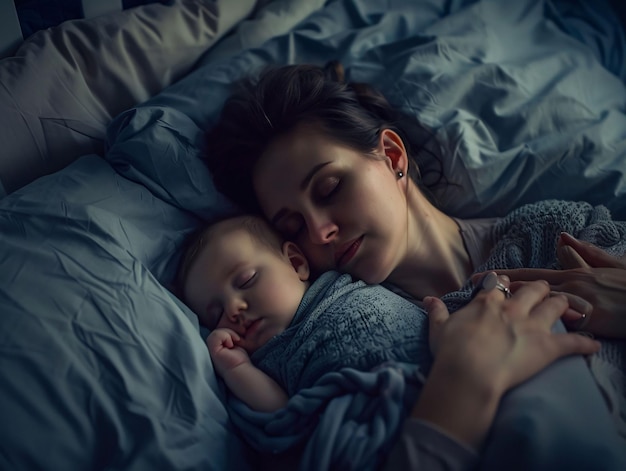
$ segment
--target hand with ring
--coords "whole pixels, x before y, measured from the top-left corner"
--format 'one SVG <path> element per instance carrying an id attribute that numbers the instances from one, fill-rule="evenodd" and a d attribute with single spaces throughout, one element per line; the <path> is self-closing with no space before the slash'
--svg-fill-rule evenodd
<path id="1" fill-rule="evenodd" d="M 423 298 L 429 317 L 429 341 L 435 359 L 422 395 L 423 401 L 418 403 L 413 413 L 415 417 L 434 423 L 460 440 L 479 449 L 485 438 L 502 396 L 510 389 L 527 380 L 561 357 L 576 354 L 592 354 L 601 347 L 598 341 L 573 333 L 553 333 L 551 327 L 569 307 L 567 298 L 561 295 L 551 296 L 549 285 L 543 281 L 527 282 L 512 290 L 507 278 L 490 273 L 467 305 L 450 315 L 443 301 L 435 297 Z M 481 403 L 481 413 L 468 418 L 468 410 L 458 403 L 458 397 L 447 402 L 446 408 L 434 408 L 429 405 L 446 398 L 453 391 L 463 391 L 463 398 L 475 405 Z"/>
<path id="2" fill-rule="evenodd" d="M 495 378 L 503 392 L 529 378 L 560 357 L 572 354 L 589 354 L 598 350 L 600 344 L 591 339 L 575 334 L 554 334 L 551 330 L 553 325 L 569 307 L 567 297 L 560 295 L 551 296 L 549 285 L 544 281 L 537 281 L 521 284 L 512 293 L 508 278 L 491 273 L 486 275 L 481 287 L 469 303 L 453 315 L 449 315 L 444 303 L 437 298 L 428 297 L 424 301 L 430 317 L 430 343 L 435 359 L 450 362 L 463 363 L 468 370 L 473 370 L 473 374 L 484 377 L 484 381 L 491 381 Z"/>
<path id="3" fill-rule="evenodd" d="M 578 303 L 576 310 L 582 309 L 580 299 L 592 307 L 583 318 L 567 314 L 562 320 L 571 330 L 583 330 L 595 335 L 609 338 L 626 339 L 626 314 L 623 309 L 626 304 L 626 259 L 613 257 L 597 246 L 579 240 L 568 234 L 562 233 L 557 248 L 557 256 L 564 269 L 560 270 L 522 268 L 509 270 L 498 270 L 499 274 L 508 276 L 513 282 L 514 287 L 517 283 L 543 279 L 549 282 L 552 290 L 567 295 L 572 304 Z"/>
<path id="4" fill-rule="evenodd" d="M 497 275 L 493 271 L 483 276 L 481 276 L 472 292 L 471 297 L 473 298 L 482 290 L 490 291 L 495 288 L 499 290 L 504 293 L 506 299 L 510 298 L 512 294 L 508 286 L 499 280 Z M 509 278 L 501 277 L 504 279 L 508 279 Z"/>

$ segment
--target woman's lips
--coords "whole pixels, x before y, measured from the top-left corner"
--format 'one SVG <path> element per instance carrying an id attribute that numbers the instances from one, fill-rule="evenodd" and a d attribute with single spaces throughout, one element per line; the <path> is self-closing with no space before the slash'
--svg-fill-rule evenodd
<path id="1" fill-rule="evenodd" d="M 363 240 L 363 235 L 361 237 L 350 242 L 346 244 L 337 252 L 335 257 L 336 265 L 338 268 L 348 263 L 354 256 L 358 250 Z"/>

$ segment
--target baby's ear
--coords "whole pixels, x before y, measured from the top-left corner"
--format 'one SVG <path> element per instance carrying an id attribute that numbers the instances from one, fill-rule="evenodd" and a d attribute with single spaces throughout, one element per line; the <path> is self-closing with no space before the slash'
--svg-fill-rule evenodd
<path id="1" fill-rule="evenodd" d="M 298 246 L 294 242 L 288 241 L 283 243 L 282 250 L 284 255 L 287 256 L 291 264 L 299 276 L 302 281 L 307 281 L 310 275 L 310 271 L 308 261 Z"/>

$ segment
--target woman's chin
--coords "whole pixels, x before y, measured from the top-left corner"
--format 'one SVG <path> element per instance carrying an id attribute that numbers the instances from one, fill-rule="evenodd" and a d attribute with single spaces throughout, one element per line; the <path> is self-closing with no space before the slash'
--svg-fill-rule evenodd
<path id="1" fill-rule="evenodd" d="M 354 269 L 354 273 L 351 273 L 354 278 L 359 279 L 370 285 L 379 284 L 383 283 L 387 278 L 388 274 L 380 270 L 376 270 L 364 268 L 355 270 Z"/>

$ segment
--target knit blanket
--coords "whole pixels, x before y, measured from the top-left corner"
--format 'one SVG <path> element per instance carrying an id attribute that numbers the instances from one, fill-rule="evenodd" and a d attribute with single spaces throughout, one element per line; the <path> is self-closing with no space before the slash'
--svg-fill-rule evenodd
<path id="1" fill-rule="evenodd" d="M 291 397 L 287 407 L 273 414 L 252 411 L 234 397 L 230 397 L 231 416 L 248 441 L 258 450 L 279 453 L 306 441 L 307 445 L 300 461 L 300 469 L 375 469 L 380 464 L 409 410 L 415 401 L 432 362 L 428 341 L 428 319 L 424 312 L 414 304 L 380 286 L 370 286 L 360 281 L 354 282 L 350 276 L 329 272 L 322 275 L 306 293 L 290 327 L 254 353 L 251 360 L 284 387 Z"/>
<path id="2" fill-rule="evenodd" d="M 477 268 L 479 272 L 491 270 L 521 268 L 542 268 L 557 269 L 561 268 L 556 255 L 556 247 L 560 233 L 566 231 L 581 240 L 590 242 L 602 248 L 611 255 L 620 257 L 626 255 L 626 222 L 613 220 L 610 211 L 602 205 L 593 206 L 585 202 L 575 202 L 556 200 L 548 200 L 537 203 L 525 205 L 513 211 L 498 221 L 493 230 L 494 246 L 488 258 L 483 265 Z M 598 385 L 601 389 L 622 438 L 626 442 L 626 340 L 600 339 L 602 346 L 601 350 L 587 360 Z M 452 313 L 470 301 L 472 286 L 469 282 L 460 290 L 446 295 L 442 298 Z"/>

